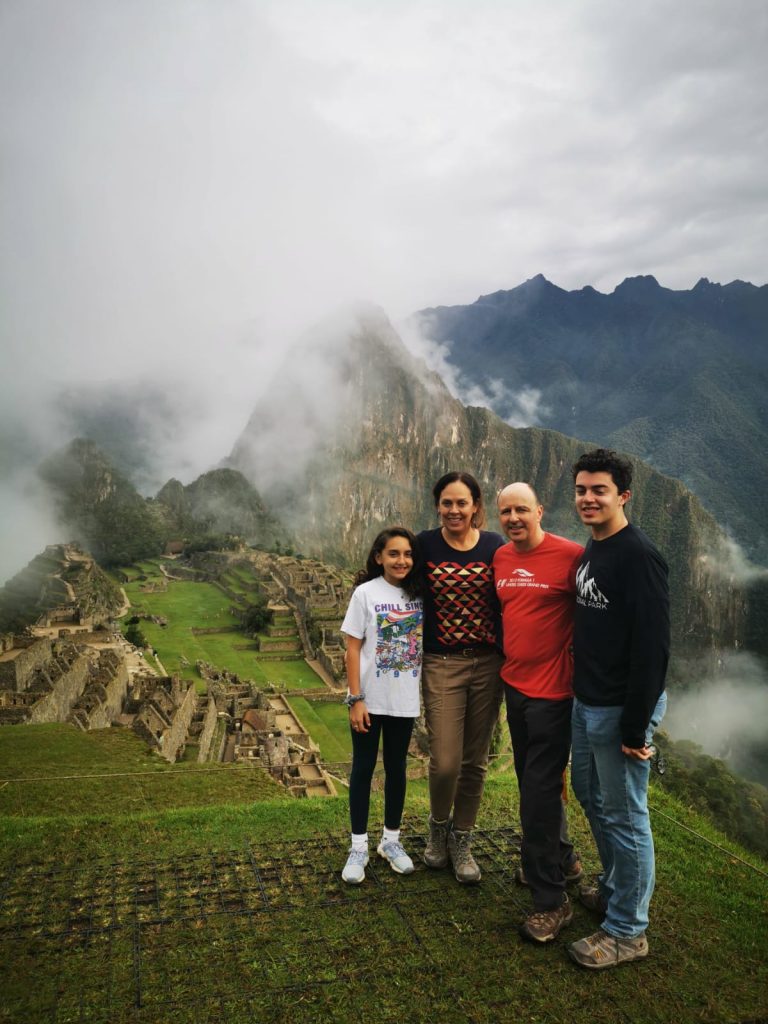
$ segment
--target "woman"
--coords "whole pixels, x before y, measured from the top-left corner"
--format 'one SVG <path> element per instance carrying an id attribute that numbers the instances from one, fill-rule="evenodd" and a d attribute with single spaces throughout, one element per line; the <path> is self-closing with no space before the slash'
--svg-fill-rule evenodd
<path id="1" fill-rule="evenodd" d="M 481 490 L 473 475 L 451 471 L 439 479 L 432 490 L 441 527 L 420 533 L 418 539 L 428 583 L 424 605 L 424 647 L 422 685 L 430 752 L 429 779 L 431 812 L 424 861 L 429 867 L 442 868 L 450 861 L 458 882 L 477 883 L 482 875 L 471 853 L 471 832 L 476 819 L 485 780 L 488 751 L 501 700 L 500 620 L 491 567 L 494 553 L 504 542 L 500 535 L 479 529 L 484 522 Z"/>

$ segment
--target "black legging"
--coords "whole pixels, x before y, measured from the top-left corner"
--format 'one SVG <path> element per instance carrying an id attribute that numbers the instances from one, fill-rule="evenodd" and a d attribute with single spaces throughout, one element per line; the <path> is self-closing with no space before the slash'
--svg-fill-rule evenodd
<path id="1" fill-rule="evenodd" d="M 384 798 L 384 823 L 386 828 L 394 830 L 400 827 L 406 788 L 406 757 L 415 719 L 382 715 L 370 714 L 371 725 L 367 733 L 352 731 L 353 757 L 349 792 L 351 828 L 353 834 L 364 834 L 367 830 L 371 785 L 379 748 L 379 738 L 383 733 L 383 759 L 385 775 Z"/>

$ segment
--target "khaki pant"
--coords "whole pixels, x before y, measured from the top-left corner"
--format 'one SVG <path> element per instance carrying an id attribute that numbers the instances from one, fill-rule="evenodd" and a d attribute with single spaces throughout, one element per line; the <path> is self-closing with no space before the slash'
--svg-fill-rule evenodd
<path id="1" fill-rule="evenodd" d="M 474 648 L 464 654 L 423 654 L 422 687 L 430 751 L 429 780 L 431 813 L 434 820 L 445 821 L 453 813 L 454 828 L 463 832 L 474 827 L 484 786 L 489 748 L 503 693 L 500 672 L 504 660 L 494 648 Z"/>

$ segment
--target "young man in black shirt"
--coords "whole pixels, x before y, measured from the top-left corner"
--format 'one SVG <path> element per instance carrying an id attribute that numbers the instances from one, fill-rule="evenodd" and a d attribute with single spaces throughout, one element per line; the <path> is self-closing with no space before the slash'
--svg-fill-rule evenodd
<path id="1" fill-rule="evenodd" d="M 581 456 L 573 468 L 576 510 L 592 533 L 577 571 L 577 597 L 574 634 L 574 703 L 572 725 L 572 787 L 590 822 L 603 867 L 597 888 L 582 890 L 581 901 L 604 918 L 600 930 L 568 947 L 571 958 L 584 967 L 599 969 L 647 956 L 648 909 L 655 882 L 653 843 L 647 805 L 652 736 L 666 709 L 665 678 L 669 653 L 669 603 L 667 563 L 646 535 L 627 521 L 625 507 L 631 496 L 632 465 L 612 451 L 598 449 Z"/>

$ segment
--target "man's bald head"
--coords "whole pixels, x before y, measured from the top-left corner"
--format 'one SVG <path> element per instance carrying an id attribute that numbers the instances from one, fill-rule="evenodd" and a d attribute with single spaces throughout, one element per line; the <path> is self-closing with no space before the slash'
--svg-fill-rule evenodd
<path id="1" fill-rule="evenodd" d="M 503 531 L 519 551 L 528 551 L 538 546 L 544 538 L 544 532 L 541 527 L 541 519 L 544 511 L 533 488 L 528 483 L 520 481 L 507 485 L 499 493 L 497 501 L 500 522 Z"/>
<path id="2" fill-rule="evenodd" d="M 529 483 L 520 481 L 506 485 L 499 493 L 498 498 L 498 506 L 500 509 L 503 501 L 507 501 L 514 496 L 515 500 L 522 498 L 528 502 L 532 508 L 540 505 L 538 497 L 534 489 Z"/>

